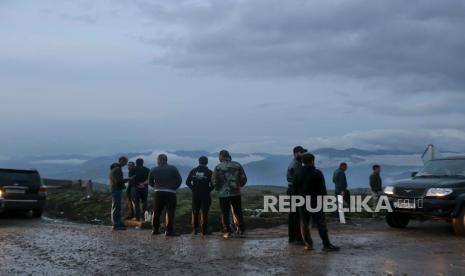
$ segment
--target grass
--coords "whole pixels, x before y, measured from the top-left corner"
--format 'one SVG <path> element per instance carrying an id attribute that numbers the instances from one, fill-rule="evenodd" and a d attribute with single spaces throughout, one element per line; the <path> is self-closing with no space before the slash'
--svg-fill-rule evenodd
<path id="1" fill-rule="evenodd" d="M 78 222 L 97 224 L 110 225 L 110 218 L 111 196 L 109 192 L 100 191 L 95 193 L 88 199 L 84 189 L 50 189 L 46 207 L 46 212 L 49 217 L 66 219 Z M 242 205 L 247 229 L 271 227 L 287 223 L 287 213 L 263 213 L 258 210 L 263 209 L 263 195 L 281 195 L 285 194 L 285 188 L 273 186 L 250 186 L 244 188 L 242 194 Z M 175 223 L 177 230 L 182 233 L 186 233 L 190 232 L 191 207 L 191 191 L 187 188 L 177 190 L 177 205 Z M 220 212 L 218 198 L 216 192 L 212 192 L 212 202 L 209 215 L 210 227 L 212 231 L 219 231 L 220 227 Z M 371 217 L 371 213 L 353 213 L 347 214 L 348 217 L 355 218 L 362 218 Z M 126 196 L 123 192 L 123 217 L 127 215 L 128 209 L 126 205 Z M 148 198 L 149 209 L 153 206 L 152 192 Z"/>
<path id="2" fill-rule="evenodd" d="M 110 220 L 111 196 L 109 192 L 95 192 L 92 197 L 87 198 L 85 190 L 77 189 L 50 189 L 46 207 L 46 212 L 49 217 L 56 218 L 66 219 L 78 222 L 110 225 Z M 287 214 L 269 213 L 262 217 L 258 216 L 257 209 L 263 209 L 263 195 L 275 195 L 284 194 L 285 190 L 284 188 L 266 186 L 253 186 L 244 188 L 242 195 L 242 204 L 247 228 L 256 228 L 280 225 L 286 223 Z M 190 232 L 191 202 L 191 190 L 184 188 L 177 191 L 177 204 L 175 224 L 179 232 Z M 216 192 L 212 192 L 212 202 L 209 215 L 210 227 L 212 231 L 219 231 L 220 222 L 220 212 L 218 199 Z M 123 199 L 123 217 L 127 215 L 128 209 L 126 206 L 126 197 L 124 194 Z M 149 208 L 153 206 L 152 192 L 148 198 Z"/>

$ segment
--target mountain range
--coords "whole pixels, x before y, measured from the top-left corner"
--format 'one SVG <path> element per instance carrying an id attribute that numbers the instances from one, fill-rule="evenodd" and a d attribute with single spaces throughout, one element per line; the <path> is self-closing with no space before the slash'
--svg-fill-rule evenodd
<path id="1" fill-rule="evenodd" d="M 122 155 L 128 156 L 132 161 L 138 158 L 146 159 L 146 167 L 154 167 L 156 156 L 160 153 L 167 153 L 170 163 L 177 166 L 184 179 L 192 168 L 196 166 L 198 157 L 204 155 L 209 157 L 209 165 L 212 169 L 218 162 L 217 157 L 219 153 L 200 150 L 184 151 L 162 151 L 121 153 L 104 156 L 93 156 L 74 154 L 43 156 L 26 156 L 0 160 L 0 168 L 37 168 L 43 177 L 61 179 L 80 179 L 84 180 L 91 179 L 95 181 L 106 183 L 110 165 L 115 162 Z M 350 188 L 368 187 L 368 178 L 373 164 L 380 164 L 382 168 L 382 176 L 385 184 L 404 178 L 408 178 L 412 171 L 416 171 L 423 166 L 420 153 L 383 150 L 372 151 L 352 148 L 346 149 L 322 148 L 312 151 L 316 156 L 317 166 L 323 171 L 329 190 L 333 187 L 332 180 L 332 174 L 340 162 L 347 162 L 350 166 L 347 175 Z M 232 153 L 232 158 L 243 165 L 249 179 L 249 185 L 264 185 L 287 186 L 285 175 L 288 165 L 292 159 L 292 155 L 286 155 L 263 153 Z"/>

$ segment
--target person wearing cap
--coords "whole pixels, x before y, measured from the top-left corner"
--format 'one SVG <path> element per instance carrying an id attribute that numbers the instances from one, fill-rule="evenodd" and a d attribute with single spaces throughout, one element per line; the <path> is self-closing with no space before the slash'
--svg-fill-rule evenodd
<path id="1" fill-rule="evenodd" d="M 166 228 L 165 232 L 165 236 L 177 236 L 174 232 L 174 219 L 176 206 L 177 202 L 176 193 L 182 182 L 181 175 L 176 167 L 168 164 L 168 157 L 164 154 L 160 154 L 157 159 L 158 166 L 153 168 L 150 172 L 149 177 L 149 184 L 155 189 L 154 198 L 154 209 L 152 219 L 152 224 L 153 228 L 152 235 L 156 235 L 160 234 L 160 218 L 164 210 L 166 212 L 165 219 L 165 224 Z"/>
<path id="2" fill-rule="evenodd" d="M 186 185 L 192 190 L 192 232 L 195 236 L 198 232 L 199 220 L 199 214 L 201 214 L 201 224 L 200 226 L 202 235 L 206 235 L 209 234 L 208 227 L 208 214 L 211 203 L 211 199 L 210 194 L 213 189 L 212 180 L 212 171 L 207 167 L 208 163 L 208 158 L 205 156 L 201 156 L 198 161 L 200 165 L 191 170 L 186 181 Z"/>
<path id="3" fill-rule="evenodd" d="M 230 238 L 231 228 L 230 215 L 232 206 L 234 218 L 237 228 L 237 234 L 243 235 L 245 230 L 241 202 L 241 188 L 245 186 L 247 182 L 247 177 L 243 168 L 238 162 L 233 161 L 228 151 L 222 150 L 219 154 L 219 159 L 220 163 L 216 166 L 212 176 L 212 182 L 214 187 L 218 192 L 221 214 L 221 219 L 224 235 L 222 236 L 226 239 Z"/>
<path id="4" fill-rule="evenodd" d="M 126 166 L 128 162 L 128 158 L 124 156 L 119 158 L 118 163 L 113 163 L 110 168 L 109 179 L 111 195 L 112 195 L 111 217 L 111 221 L 113 226 L 113 230 L 125 230 L 126 228 L 124 224 L 121 219 L 121 204 L 122 192 L 125 187 L 124 183 L 125 181 L 123 174 L 122 167 Z"/>
<path id="5" fill-rule="evenodd" d="M 296 194 L 293 185 L 295 174 L 299 171 L 302 166 L 302 156 L 308 151 L 301 146 L 296 146 L 293 150 L 293 155 L 294 157 L 288 167 L 286 176 L 288 185 L 287 194 L 291 196 Z M 288 243 L 301 243 L 302 239 L 300 233 L 300 223 L 299 216 L 298 212 L 290 212 L 288 216 Z"/>
<path id="6" fill-rule="evenodd" d="M 313 154 L 305 153 L 302 157 L 303 166 L 296 174 L 293 181 L 294 189 L 297 194 L 304 197 L 310 197 L 310 206 L 315 210 L 317 206 L 317 197 L 327 196 L 327 190 L 323 173 L 315 167 L 315 158 Z M 310 221 L 317 226 L 320 237 L 323 243 L 323 251 L 335 251 L 339 250 L 339 247 L 332 245 L 329 239 L 327 227 L 323 210 L 321 210 L 310 212 L 305 205 L 298 208 L 300 220 L 300 231 L 306 250 L 313 250 L 313 242 L 311 236 L 309 227 L 310 225 Z"/>

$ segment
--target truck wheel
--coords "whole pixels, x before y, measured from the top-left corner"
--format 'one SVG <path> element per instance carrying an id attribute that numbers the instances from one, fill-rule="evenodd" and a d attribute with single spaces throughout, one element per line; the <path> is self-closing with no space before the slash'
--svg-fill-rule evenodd
<path id="1" fill-rule="evenodd" d="M 461 211 L 458 217 L 454 218 L 453 217 L 452 224 L 454 230 L 454 233 L 458 236 L 465 236 L 465 206 L 463 206 Z"/>
<path id="2" fill-rule="evenodd" d="M 389 226 L 393 228 L 405 228 L 408 224 L 410 220 L 410 218 L 408 215 L 399 213 L 391 212 L 393 213 L 387 213 L 386 217 L 386 221 Z"/>
<path id="3" fill-rule="evenodd" d="M 42 208 L 38 209 L 34 209 L 32 210 L 32 214 L 34 218 L 40 218 L 42 216 L 43 210 Z"/>

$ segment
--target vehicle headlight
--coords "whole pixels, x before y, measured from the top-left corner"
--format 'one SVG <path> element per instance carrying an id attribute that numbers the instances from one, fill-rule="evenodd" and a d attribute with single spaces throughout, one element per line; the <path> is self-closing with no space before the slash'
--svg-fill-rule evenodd
<path id="1" fill-rule="evenodd" d="M 449 195 L 454 192 L 452 191 L 454 190 L 447 188 L 431 188 L 427 191 L 426 196 L 429 197 L 440 197 Z"/>
<path id="2" fill-rule="evenodd" d="M 386 186 L 384 190 L 384 194 L 391 195 L 395 194 L 394 193 L 394 186 Z"/>
<path id="3" fill-rule="evenodd" d="M 2 198 L 2 190 L 0 190 L 0 198 Z"/>

